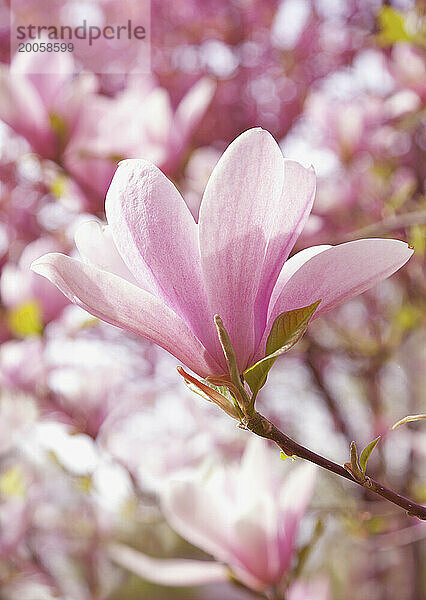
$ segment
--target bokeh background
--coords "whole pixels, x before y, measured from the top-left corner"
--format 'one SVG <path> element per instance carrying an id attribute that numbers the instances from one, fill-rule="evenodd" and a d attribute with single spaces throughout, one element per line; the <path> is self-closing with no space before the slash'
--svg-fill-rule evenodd
<path id="1" fill-rule="evenodd" d="M 138 156 L 155 162 L 178 186 L 196 219 L 205 184 L 222 151 L 241 132 L 256 125 L 268 129 L 280 143 L 285 156 L 315 167 L 319 181 L 313 213 L 294 251 L 316 244 L 334 244 L 362 237 L 391 237 L 408 241 L 416 249 L 413 259 L 391 279 L 319 319 L 292 352 L 279 360 L 258 400 L 262 411 L 297 440 L 341 463 L 348 460 L 351 439 L 362 447 L 378 436 L 382 437 L 368 464 L 371 474 L 401 492 L 425 503 L 426 428 L 421 422 L 390 429 L 403 416 L 425 412 L 426 352 L 424 259 L 426 248 L 425 176 L 426 116 L 425 8 L 423 2 L 360 0 L 151 0 L 151 76 L 128 73 L 125 52 L 111 57 L 124 73 L 96 75 L 75 62 L 72 54 L 26 57 L 10 56 L 8 3 L 0 7 L 0 395 L 0 600 L 125 600 L 250 598 L 252 593 L 233 582 L 181 588 L 159 586 L 119 566 L 110 556 L 111 543 L 120 542 L 154 557 L 209 559 L 208 554 L 179 537 L 162 510 L 162 494 L 174 477 L 197 477 L 228 465 L 237 471 L 250 434 L 236 428 L 228 417 L 188 390 L 175 372 L 176 362 L 156 346 L 98 321 L 69 303 L 50 283 L 28 270 L 32 260 L 50 250 L 76 255 L 73 238 L 77 225 L 86 220 L 105 220 L 102 203 L 119 159 Z M 394 507 L 327 473 L 319 473 L 285 577 L 301 583 L 291 600 L 318 600 L 337 600 L 420 600 L 426 595 L 425 527 Z M 115 11 L 112 1 L 54 2 L 49 12 L 50 23 L 64 11 L 108 17 Z M 272 448 L 268 450 L 279 480 L 284 482 L 293 467 Z M 35 76 L 38 60 L 62 61 L 57 75 Z M 21 9 L 42 13 L 45 3 L 14 0 Z M 22 74 L 10 73 L 11 61 L 21 61 Z"/>

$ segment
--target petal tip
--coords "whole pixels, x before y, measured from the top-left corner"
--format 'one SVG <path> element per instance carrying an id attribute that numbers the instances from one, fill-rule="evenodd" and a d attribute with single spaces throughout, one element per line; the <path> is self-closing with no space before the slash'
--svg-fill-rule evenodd
<path id="1" fill-rule="evenodd" d="M 400 246 L 402 252 L 406 258 L 407 260 L 414 254 L 415 250 L 415 248 L 409 244 L 409 243 L 404 240 L 393 239 L 389 239 L 389 242 L 392 242 L 395 247 L 396 244 Z"/>
<path id="2" fill-rule="evenodd" d="M 239 138 L 243 137 L 245 138 L 251 136 L 249 137 L 254 137 L 254 136 L 266 138 L 271 138 L 275 140 L 272 135 L 268 130 L 261 127 L 255 127 L 247 130 L 240 134 Z"/>
<path id="3" fill-rule="evenodd" d="M 45 275 L 45 267 L 47 266 L 44 260 L 44 256 L 41 257 L 33 261 L 30 266 L 30 270 L 40 275 L 46 276 Z"/>
<path id="4" fill-rule="evenodd" d="M 55 270 L 58 257 L 63 257 L 64 255 L 60 253 L 49 253 L 44 255 L 43 255 L 32 262 L 30 266 L 30 270 L 50 280 L 52 279 L 52 269 Z"/>

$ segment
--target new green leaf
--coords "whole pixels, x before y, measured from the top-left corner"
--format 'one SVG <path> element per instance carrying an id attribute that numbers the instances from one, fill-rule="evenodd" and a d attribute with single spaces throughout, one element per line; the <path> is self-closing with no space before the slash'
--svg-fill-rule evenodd
<path id="1" fill-rule="evenodd" d="M 362 470 L 363 475 L 365 475 L 368 461 L 371 454 L 379 441 L 381 437 L 382 436 L 379 436 L 369 444 L 366 447 L 362 452 L 359 461 L 361 470 Z"/>
<path id="2" fill-rule="evenodd" d="M 286 352 L 295 345 L 304 333 L 310 320 L 314 314 L 319 305 L 321 300 L 318 301 L 308 306 L 282 313 L 276 318 L 273 324 L 267 340 L 265 357 L 244 372 L 244 376 L 254 396 L 256 395 L 266 382 L 268 373 L 275 361 L 277 357 Z"/>

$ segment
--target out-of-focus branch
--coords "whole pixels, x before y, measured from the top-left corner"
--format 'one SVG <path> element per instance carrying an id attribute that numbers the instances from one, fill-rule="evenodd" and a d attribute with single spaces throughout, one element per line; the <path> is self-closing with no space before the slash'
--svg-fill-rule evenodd
<path id="1" fill-rule="evenodd" d="M 398 215 L 393 215 L 386 217 L 380 221 L 371 224 L 356 230 L 350 233 L 343 235 L 339 241 L 340 242 L 355 240 L 360 238 L 369 237 L 376 235 L 381 235 L 400 229 L 417 225 L 426 224 L 426 210 L 420 210 Z"/>
<path id="2" fill-rule="evenodd" d="M 362 479 L 356 479 L 342 466 L 310 450 L 299 444 L 282 432 L 272 423 L 266 418 L 259 413 L 255 411 L 252 415 L 246 418 L 245 424 L 246 428 L 261 437 L 274 441 L 286 455 L 300 457 L 355 483 L 381 496 L 390 502 L 406 510 L 409 515 L 417 517 L 422 520 L 426 520 L 426 507 L 411 500 L 397 493 L 371 478 L 366 476 Z"/>
<path id="3" fill-rule="evenodd" d="M 328 388 L 324 380 L 322 372 L 317 360 L 316 354 L 313 343 L 310 342 L 306 355 L 306 360 L 315 384 L 321 394 L 321 396 L 332 418 L 337 431 L 344 435 L 349 444 L 353 438 L 349 426 L 343 416 L 337 403 Z"/>

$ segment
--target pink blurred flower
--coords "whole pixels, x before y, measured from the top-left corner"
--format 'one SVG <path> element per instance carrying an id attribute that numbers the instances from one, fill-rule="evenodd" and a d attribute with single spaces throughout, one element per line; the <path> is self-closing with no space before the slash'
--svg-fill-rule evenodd
<path id="1" fill-rule="evenodd" d="M 2 457 L 12 450 L 19 446 L 19 443 L 25 436 L 38 416 L 38 412 L 34 401 L 27 397 L 3 393 L 0 405 L 0 457 Z M 3 344 L 0 351 L 3 355 Z"/>
<path id="2" fill-rule="evenodd" d="M 370 150 L 372 145 L 372 136 L 383 123 L 386 118 L 382 99 L 369 96 L 364 96 L 348 100 L 330 98 L 326 93 L 318 92 L 313 94 L 308 103 L 307 114 L 313 124 L 320 127 L 324 143 L 337 154 L 343 163 L 350 161 L 356 155 L 361 152 Z"/>
<path id="3" fill-rule="evenodd" d="M 283 158 L 280 148 L 269 133 L 260 129 L 252 129 L 239 136 L 229 147 L 217 164 L 208 182 L 201 205 L 198 226 L 175 186 L 153 165 L 143 160 L 127 160 L 120 164 L 107 195 L 106 210 L 109 226 L 102 228 L 96 223 L 85 224 L 77 231 L 76 242 L 84 262 L 59 254 L 48 254 L 33 263 L 32 269 L 51 280 L 72 301 L 100 318 L 151 340 L 166 349 L 201 377 L 224 374 L 227 370 L 213 322 L 213 315 L 220 314 L 231 338 L 241 373 L 263 356 L 267 337 L 273 322 L 280 313 L 322 300 L 315 318 L 350 297 L 361 293 L 396 271 L 410 258 L 412 251 L 403 241 L 384 239 L 365 239 L 334 246 L 319 246 L 306 249 L 286 261 L 311 211 L 315 190 L 315 174 L 297 163 Z"/>
<path id="4" fill-rule="evenodd" d="M 288 600 L 328 600 L 331 596 L 330 591 L 330 587 L 327 580 L 321 577 L 317 578 L 307 582 L 302 580 L 295 581 L 290 587 L 288 595 Z"/>
<path id="5" fill-rule="evenodd" d="M 210 460 L 215 457 L 221 460 L 240 457 L 246 441 L 246 436 L 230 419 L 224 421 L 221 414 L 211 402 L 193 402 L 193 395 L 173 374 L 174 362 L 171 356 L 164 353 L 155 376 L 146 381 L 145 386 L 151 390 L 151 397 L 147 394 L 140 394 L 130 411 L 127 402 L 115 399 L 115 408 L 103 425 L 98 439 L 104 448 L 122 464 L 133 473 L 139 484 L 140 488 L 158 494 L 171 478 L 175 478 L 177 472 L 201 465 L 208 455 Z M 163 373 L 171 373 L 170 377 L 166 378 Z M 140 456 L 145 457 L 142 462 Z M 170 452 L 172 446 L 174 451 Z"/>
<path id="6" fill-rule="evenodd" d="M 0 66 L 0 118 L 17 133 L 27 139 L 31 146 L 37 153 L 46 158 L 55 159 L 60 155 L 79 120 L 82 108 L 96 88 L 96 78 L 91 74 L 84 74 L 74 78 L 74 62 L 69 53 L 43 53 L 31 52 L 14 55 L 10 68 L 4 65 Z M 50 61 L 48 73 L 44 63 Z"/>
<path id="7" fill-rule="evenodd" d="M 68 146 L 65 158 L 65 164 L 74 177 L 91 193 L 103 199 L 113 176 L 118 161 L 125 157 L 131 158 L 141 156 L 157 165 L 168 174 L 172 175 L 180 165 L 194 131 L 212 99 L 215 87 L 213 81 L 204 77 L 190 89 L 175 110 L 173 110 L 168 92 L 163 88 L 154 85 L 151 80 L 147 81 L 134 78 L 129 87 L 113 98 L 96 96 L 86 108 L 78 130 Z"/>
<path id="8" fill-rule="evenodd" d="M 29 271 L 31 263 L 46 252 L 64 249 L 57 241 L 49 237 L 41 237 L 27 245 L 22 254 L 18 264 L 8 263 L 3 267 L 0 282 L 1 301 L 7 309 L 13 309 L 23 305 L 28 302 L 36 302 L 41 314 L 43 325 L 57 317 L 68 303 L 65 297 L 50 286 L 42 279 Z"/>
<path id="9" fill-rule="evenodd" d="M 221 153 L 213 147 L 209 146 L 196 149 L 192 152 L 189 158 L 185 169 L 184 180 L 184 193 L 185 201 L 196 221 L 198 222 L 200 206 L 203 193 L 214 167 L 217 163 L 220 157 Z"/>
<path id="10" fill-rule="evenodd" d="M 190 480 L 172 482 L 164 494 L 163 507 L 169 523 L 185 538 L 214 556 L 218 560 L 230 566 L 239 579 L 254 589 L 259 589 L 279 583 L 289 569 L 293 555 L 298 527 L 311 496 L 314 480 L 314 468 L 307 464 L 294 467 L 283 482 L 273 476 L 270 468 L 271 457 L 264 442 L 251 437 L 239 468 L 220 468 L 205 481 L 205 473 L 199 481 Z"/>
<path id="11" fill-rule="evenodd" d="M 359 28 L 366 12 L 371 23 L 372 7 L 357 2 L 356 19 L 349 5 L 343 2 L 339 8 L 342 21 L 330 18 L 330 11 L 318 7 L 315 0 L 284 2 L 277 0 L 249 0 L 230 3 L 225 0 L 177 0 L 169 5 L 160 0 L 153 0 L 152 5 L 152 18 L 156 25 L 152 31 L 152 69 L 161 84 L 169 89 L 175 105 L 195 80 L 206 73 L 217 78 L 217 92 L 209 109 L 196 132 L 196 145 L 208 145 L 218 140 L 228 143 L 245 129 L 259 125 L 271 131 L 277 139 L 285 135 L 302 111 L 306 96 L 313 84 L 340 66 L 348 63 L 359 44 Z"/>
<path id="12" fill-rule="evenodd" d="M 43 358 L 47 375 L 46 382 L 49 393 L 40 399 L 44 410 L 51 416 L 71 424 L 75 430 L 84 432 L 95 439 L 106 421 L 111 421 L 119 412 L 121 417 L 132 415 L 152 401 L 155 386 L 153 374 L 158 348 L 147 342 L 140 344 L 141 340 L 125 333 L 104 323 L 88 322 L 87 313 L 71 305 L 62 315 L 46 327 L 44 334 L 45 344 Z M 73 310 L 81 314 L 72 314 Z"/>
<path id="13" fill-rule="evenodd" d="M 15 497 L 6 500 L 2 499 L 0 503 L 0 559 L 6 559 L 11 556 L 22 539 L 29 525 L 29 511 L 24 501 L 19 497 Z"/>
<path id="14" fill-rule="evenodd" d="M 6 131 L 4 135 L 3 143 L 5 148 L 15 150 L 10 157 L 0 157 L 0 265 L 4 262 L 12 251 L 12 247 L 15 242 L 22 243 L 28 243 L 41 235 L 41 229 L 38 217 L 40 209 L 47 191 L 45 185 L 37 176 L 33 178 L 22 175 L 22 164 L 26 162 L 32 162 L 30 157 L 24 155 L 27 145 L 23 140 L 18 138 L 12 131 Z M 37 161 L 33 161 L 34 170 L 37 171 Z"/>
<path id="15" fill-rule="evenodd" d="M 272 468 L 271 453 L 263 440 L 251 437 L 240 464 L 214 468 L 207 474 L 203 471 L 196 475 L 192 472 L 185 478 L 168 482 L 163 490 L 162 501 L 164 513 L 171 526 L 184 538 L 213 556 L 219 562 L 229 567 L 236 578 L 252 589 L 261 590 L 280 584 L 285 574 L 290 570 L 294 554 L 299 523 L 309 503 L 315 478 L 315 466 L 305 464 L 292 468 L 285 479 L 276 476 Z M 112 557 L 120 564 L 153 581 L 169 585 L 192 585 L 212 582 L 210 570 L 215 564 L 199 562 L 199 567 L 206 570 L 205 579 L 191 580 L 191 572 L 182 565 L 181 573 L 171 577 L 172 571 L 162 571 L 162 560 L 152 562 L 149 569 L 144 556 L 117 545 L 112 547 Z M 212 572 L 217 578 L 226 580 L 227 576 L 225 567 L 221 573 L 218 568 Z M 174 561 L 163 561 L 164 570 L 168 562 L 171 568 Z M 198 561 L 189 561 L 193 566 Z"/>
<path id="16" fill-rule="evenodd" d="M 393 46 L 389 69 L 399 84 L 403 87 L 409 88 L 418 94 L 424 102 L 426 99 L 426 69 L 423 51 L 408 43 L 401 42 Z"/>
<path id="17" fill-rule="evenodd" d="M 47 389 L 46 382 L 46 371 L 43 357 L 44 347 L 42 339 L 35 337 L 29 337 L 23 340 L 12 339 L 0 345 L 0 382 L 3 388 L 30 394 L 42 393 Z"/>

